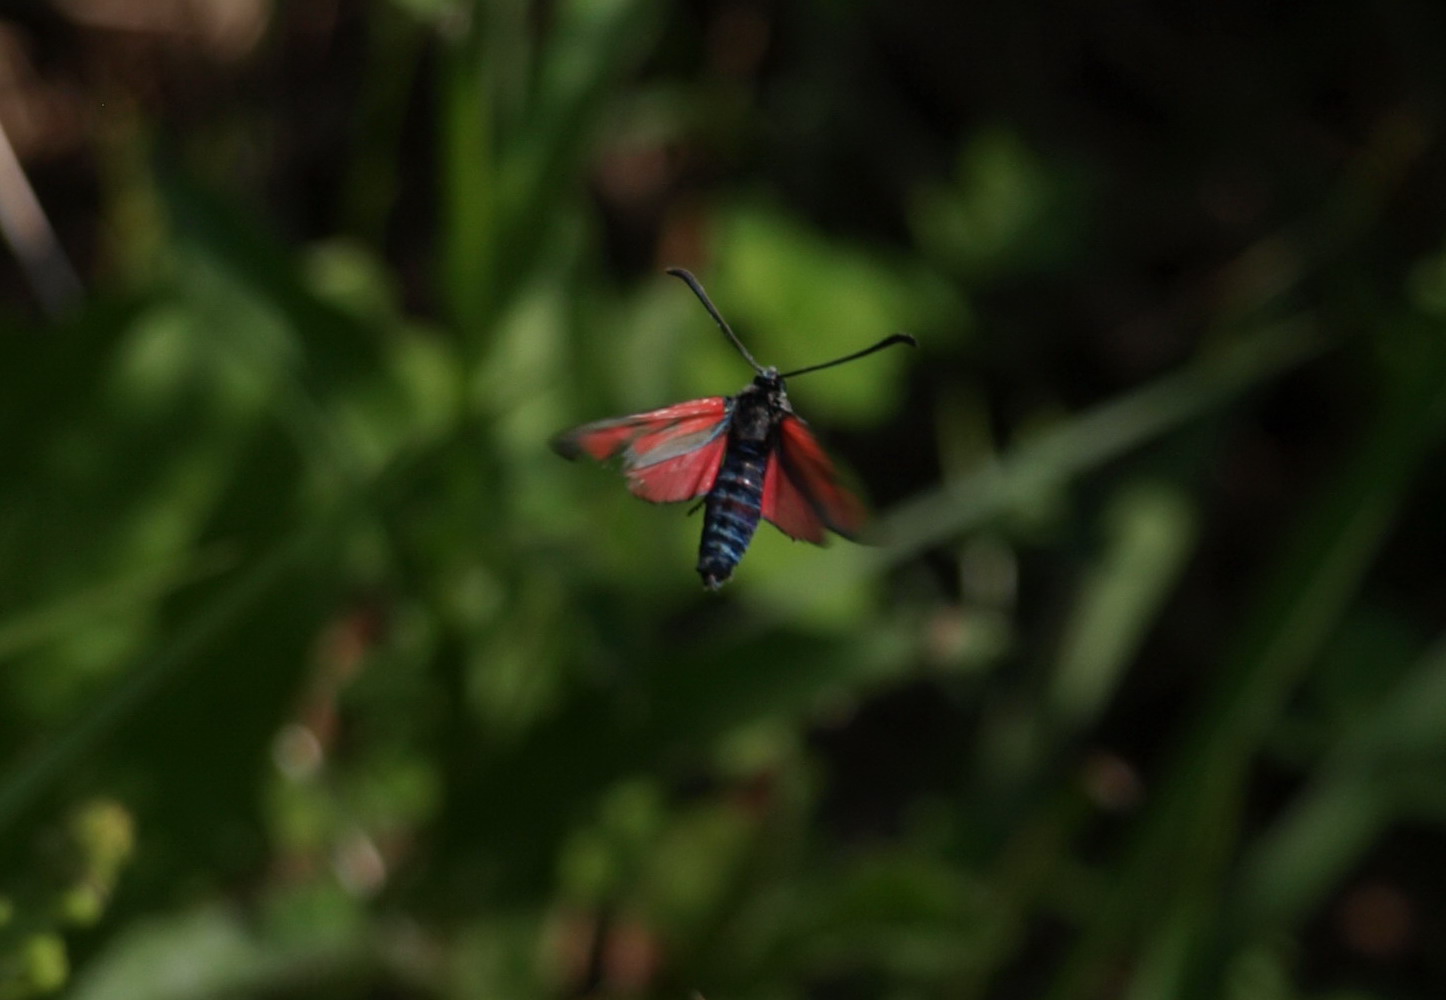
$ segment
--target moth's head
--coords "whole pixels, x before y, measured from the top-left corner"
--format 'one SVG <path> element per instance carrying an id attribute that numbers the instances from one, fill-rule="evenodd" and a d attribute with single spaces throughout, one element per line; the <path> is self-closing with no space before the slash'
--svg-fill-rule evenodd
<path id="1" fill-rule="evenodd" d="M 784 379 L 780 374 L 777 368 L 770 366 L 761 369 L 754 379 L 751 388 L 760 393 L 772 406 L 787 408 L 789 404 Z"/>

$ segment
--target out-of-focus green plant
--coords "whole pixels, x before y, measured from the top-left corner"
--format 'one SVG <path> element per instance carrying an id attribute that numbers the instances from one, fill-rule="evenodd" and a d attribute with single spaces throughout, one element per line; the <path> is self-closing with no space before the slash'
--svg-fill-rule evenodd
<path id="1" fill-rule="evenodd" d="M 102 916 L 134 848 L 135 834 L 129 813 L 115 801 L 96 800 L 75 807 L 62 830 L 50 830 L 28 855 L 26 874 L 18 877 L 10 893 L 0 899 L 0 997 L 17 1000 L 50 993 L 64 985 L 70 972 L 65 933 L 94 926 Z"/>

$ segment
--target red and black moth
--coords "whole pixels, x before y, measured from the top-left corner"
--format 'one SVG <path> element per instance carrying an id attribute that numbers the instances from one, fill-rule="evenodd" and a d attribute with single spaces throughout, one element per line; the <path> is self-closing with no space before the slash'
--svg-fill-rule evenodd
<path id="1" fill-rule="evenodd" d="M 730 341 L 758 374 L 737 396 L 698 399 L 647 412 L 590 423 L 556 436 L 551 446 L 569 460 L 585 454 L 600 461 L 620 456 L 632 494 L 655 503 L 681 502 L 704 497 L 705 516 L 697 569 L 706 588 L 715 590 L 728 580 L 748 547 L 761 516 L 791 538 L 823 545 L 827 531 L 855 539 L 865 520 L 865 506 L 838 483 L 833 464 L 788 401 L 784 379 L 857 359 L 895 344 L 917 345 L 914 337 L 898 332 L 867 348 L 832 361 L 780 374 L 776 368 L 758 365 L 690 272 L 675 268 L 666 272 L 686 282 Z"/>

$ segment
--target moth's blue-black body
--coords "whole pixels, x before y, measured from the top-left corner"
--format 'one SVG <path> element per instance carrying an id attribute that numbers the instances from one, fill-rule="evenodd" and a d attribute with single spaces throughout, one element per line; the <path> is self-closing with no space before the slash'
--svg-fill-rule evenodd
<path id="1" fill-rule="evenodd" d="M 769 458 L 775 447 L 778 423 L 791 414 L 783 380 L 774 368 L 765 368 L 746 389 L 730 401 L 727 446 L 713 486 L 705 498 L 705 516 L 697 569 L 705 586 L 715 590 L 730 577 L 749 546 L 763 513 L 765 480 Z"/>
<path id="2" fill-rule="evenodd" d="M 705 500 L 705 516 L 697 569 L 705 586 L 714 589 L 730 577 L 749 546 L 761 517 L 763 480 L 767 461 L 767 447 L 751 442 L 735 442 L 728 449 L 714 486 Z"/>

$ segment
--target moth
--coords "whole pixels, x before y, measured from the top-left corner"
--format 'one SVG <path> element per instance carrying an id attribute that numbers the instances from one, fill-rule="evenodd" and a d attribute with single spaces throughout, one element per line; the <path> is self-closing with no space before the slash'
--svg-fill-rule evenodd
<path id="1" fill-rule="evenodd" d="M 912 336 L 896 332 L 870 347 L 834 360 L 784 373 L 758 364 L 690 272 L 676 267 L 666 272 L 685 282 L 756 374 L 751 383 L 736 395 L 697 399 L 646 412 L 586 424 L 555 436 L 551 447 L 569 460 L 584 454 L 602 462 L 619 456 L 632 494 L 656 504 L 701 499 L 705 512 L 697 570 L 706 589 L 716 590 L 729 580 L 751 542 L 760 519 L 767 520 L 792 539 L 823 545 L 828 531 L 855 539 L 865 522 L 865 506 L 839 483 L 833 464 L 788 399 L 785 379 L 849 362 L 896 344 L 918 345 Z"/>

